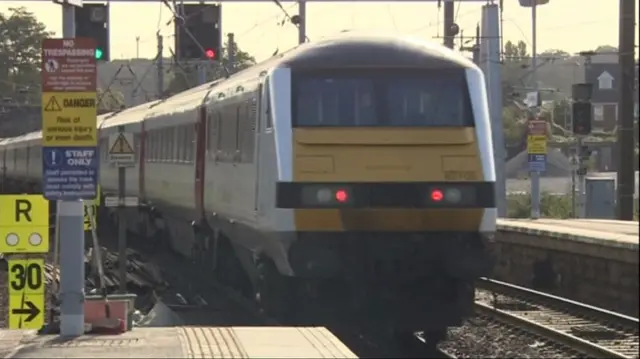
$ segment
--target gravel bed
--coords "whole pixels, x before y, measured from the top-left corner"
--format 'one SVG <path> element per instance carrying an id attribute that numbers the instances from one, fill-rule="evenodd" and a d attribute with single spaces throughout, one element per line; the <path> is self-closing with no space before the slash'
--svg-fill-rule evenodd
<path id="1" fill-rule="evenodd" d="M 441 349 L 459 358 L 566 358 L 566 350 L 554 346 L 545 341 L 514 327 L 510 327 L 486 317 L 476 317 L 469 321 L 462 327 L 449 329 L 449 339 L 440 345 Z"/>

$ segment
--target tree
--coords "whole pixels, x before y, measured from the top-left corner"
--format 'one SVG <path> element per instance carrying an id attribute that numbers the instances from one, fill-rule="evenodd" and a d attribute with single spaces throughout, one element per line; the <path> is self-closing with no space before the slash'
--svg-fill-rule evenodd
<path id="1" fill-rule="evenodd" d="M 237 72 L 252 66 L 256 63 L 255 58 L 248 53 L 242 50 L 236 44 L 235 49 L 234 67 L 232 69 L 229 62 L 227 51 L 225 51 L 222 60 L 223 66 L 216 62 L 207 67 L 207 81 L 212 81 L 226 76 L 227 72 Z M 198 70 L 196 66 L 179 64 L 179 63 L 174 66 L 173 78 L 170 81 L 168 86 L 165 91 L 165 95 L 169 96 L 185 90 L 194 87 L 198 84 Z M 228 48 L 227 42 L 224 48 Z"/>
<path id="2" fill-rule="evenodd" d="M 594 51 L 597 53 L 604 53 L 615 54 L 618 52 L 618 48 L 613 46 L 607 45 L 600 45 L 602 46 L 598 46 Z"/>
<path id="3" fill-rule="evenodd" d="M 525 86 L 523 79 L 526 75 L 529 64 L 530 57 L 527 51 L 527 44 L 523 41 L 519 41 L 515 43 L 508 41 L 504 44 L 503 60 L 503 106 L 508 106 L 514 98 L 515 99 L 520 98 L 520 91 L 516 88 Z"/>
<path id="4" fill-rule="evenodd" d="M 9 8 L 9 15 L 0 13 L 0 96 L 9 97 L 20 102 L 39 103 L 41 77 L 40 79 L 41 43 L 46 38 L 53 34 L 47 31 L 45 25 L 37 20 L 34 15 L 23 7 Z"/>
<path id="5" fill-rule="evenodd" d="M 527 61 L 529 57 L 527 50 L 527 46 L 525 42 L 521 40 L 516 44 L 510 41 L 507 41 L 504 46 L 504 56 L 505 62 L 514 62 L 519 64 L 523 61 Z"/>
<path id="6" fill-rule="evenodd" d="M 560 60 L 568 58 L 572 56 L 567 52 L 563 50 L 559 49 L 548 49 L 550 50 L 546 50 L 539 55 L 540 57 L 547 58 L 551 58 Z"/>

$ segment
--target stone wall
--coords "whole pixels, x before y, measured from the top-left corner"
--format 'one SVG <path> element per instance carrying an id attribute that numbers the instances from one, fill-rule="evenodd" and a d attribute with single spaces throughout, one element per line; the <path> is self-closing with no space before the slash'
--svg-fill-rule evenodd
<path id="1" fill-rule="evenodd" d="M 639 270 L 638 249 L 595 244 L 509 231 L 499 231 L 492 249 L 497 259 L 494 275 L 495 279 L 548 292 L 563 297 L 636 317 L 639 313 Z"/>

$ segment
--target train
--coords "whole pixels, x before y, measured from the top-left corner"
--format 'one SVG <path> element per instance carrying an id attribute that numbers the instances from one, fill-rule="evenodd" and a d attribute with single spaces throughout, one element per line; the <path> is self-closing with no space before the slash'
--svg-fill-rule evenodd
<path id="1" fill-rule="evenodd" d="M 168 248 L 202 266 L 203 280 L 221 280 L 253 299 L 264 312 L 288 318 L 320 308 L 349 308 L 344 312 L 361 319 L 381 321 L 395 339 L 420 330 L 428 343 L 442 341 L 449 327 L 461 325 L 472 313 L 476 278 L 489 275 L 494 264 L 488 248 L 496 229 L 495 176 L 491 129 L 483 73 L 471 60 L 438 44 L 404 36 L 345 33 L 335 37 L 301 45 L 244 70 L 169 97 L 98 116 L 100 164 L 100 187 L 103 197 L 118 193 L 118 169 L 108 163 L 108 138 L 122 129 L 133 134 L 137 167 L 126 170 L 126 195 L 139 197 L 140 207 L 126 209 L 126 229 L 159 248 Z M 0 141 L 2 182 L 28 183 L 36 192 L 42 179 L 41 131 Z"/>

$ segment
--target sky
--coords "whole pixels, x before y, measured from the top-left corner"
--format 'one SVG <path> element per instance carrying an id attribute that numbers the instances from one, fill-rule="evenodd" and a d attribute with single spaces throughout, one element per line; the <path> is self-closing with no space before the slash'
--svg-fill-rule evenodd
<path id="1" fill-rule="evenodd" d="M 384 3 L 350 2 L 346 3 L 307 3 L 307 36 L 311 41 L 335 34 L 345 30 L 385 30 L 441 41 L 433 38 L 442 34 L 442 10 L 438 8 L 435 0 L 416 3 L 389 2 Z M 619 0 L 550 0 L 548 4 L 537 8 L 537 48 L 539 52 L 549 49 L 561 49 L 571 53 L 592 49 L 600 45 L 618 45 Z M 239 47 L 255 56 L 258 61 L 267 58 L 277 49 L 283 51 L 297 45 L 297 29 L 291 24 L 279 25 L 284 13 L 271 1 L 255 2 L 237 2 L 227 0 L 223 5 L 223 34 L 234 33 Z M 165 38 L 165 46 L 173 47 L 173 26 L 166 23 L 171 19 L 171 12 L 159 2 L 123 2 L 111 3 L 111 58 L 133 58 L 138 52 L 140 57 L 153 58 L 156 53 L 156 34 L 158 30 Z M 531 51 L 532 37 L 531 8 L 521 8 L 517 0 L 504 0 L 504 39 L 514 41 L 524 40 Z M 25 1 L 21 2 L 0 0 L 0 12 L 6 13 L 10 7 L 24 6 L 60 37 L 62 28 L 62 7 L 51 2 L 37 1 Z M 465 2 L 456 5 L 456 20 L 465 35 L 471 36 L 475 34 L 475 26 L 480 21 L 482 1 Z M 291 16 L 297 13 L 297 4 L 287 1 L 283 6 Z M 638 22 L 638 0 L 636 0 L 636 25 Z"/>

